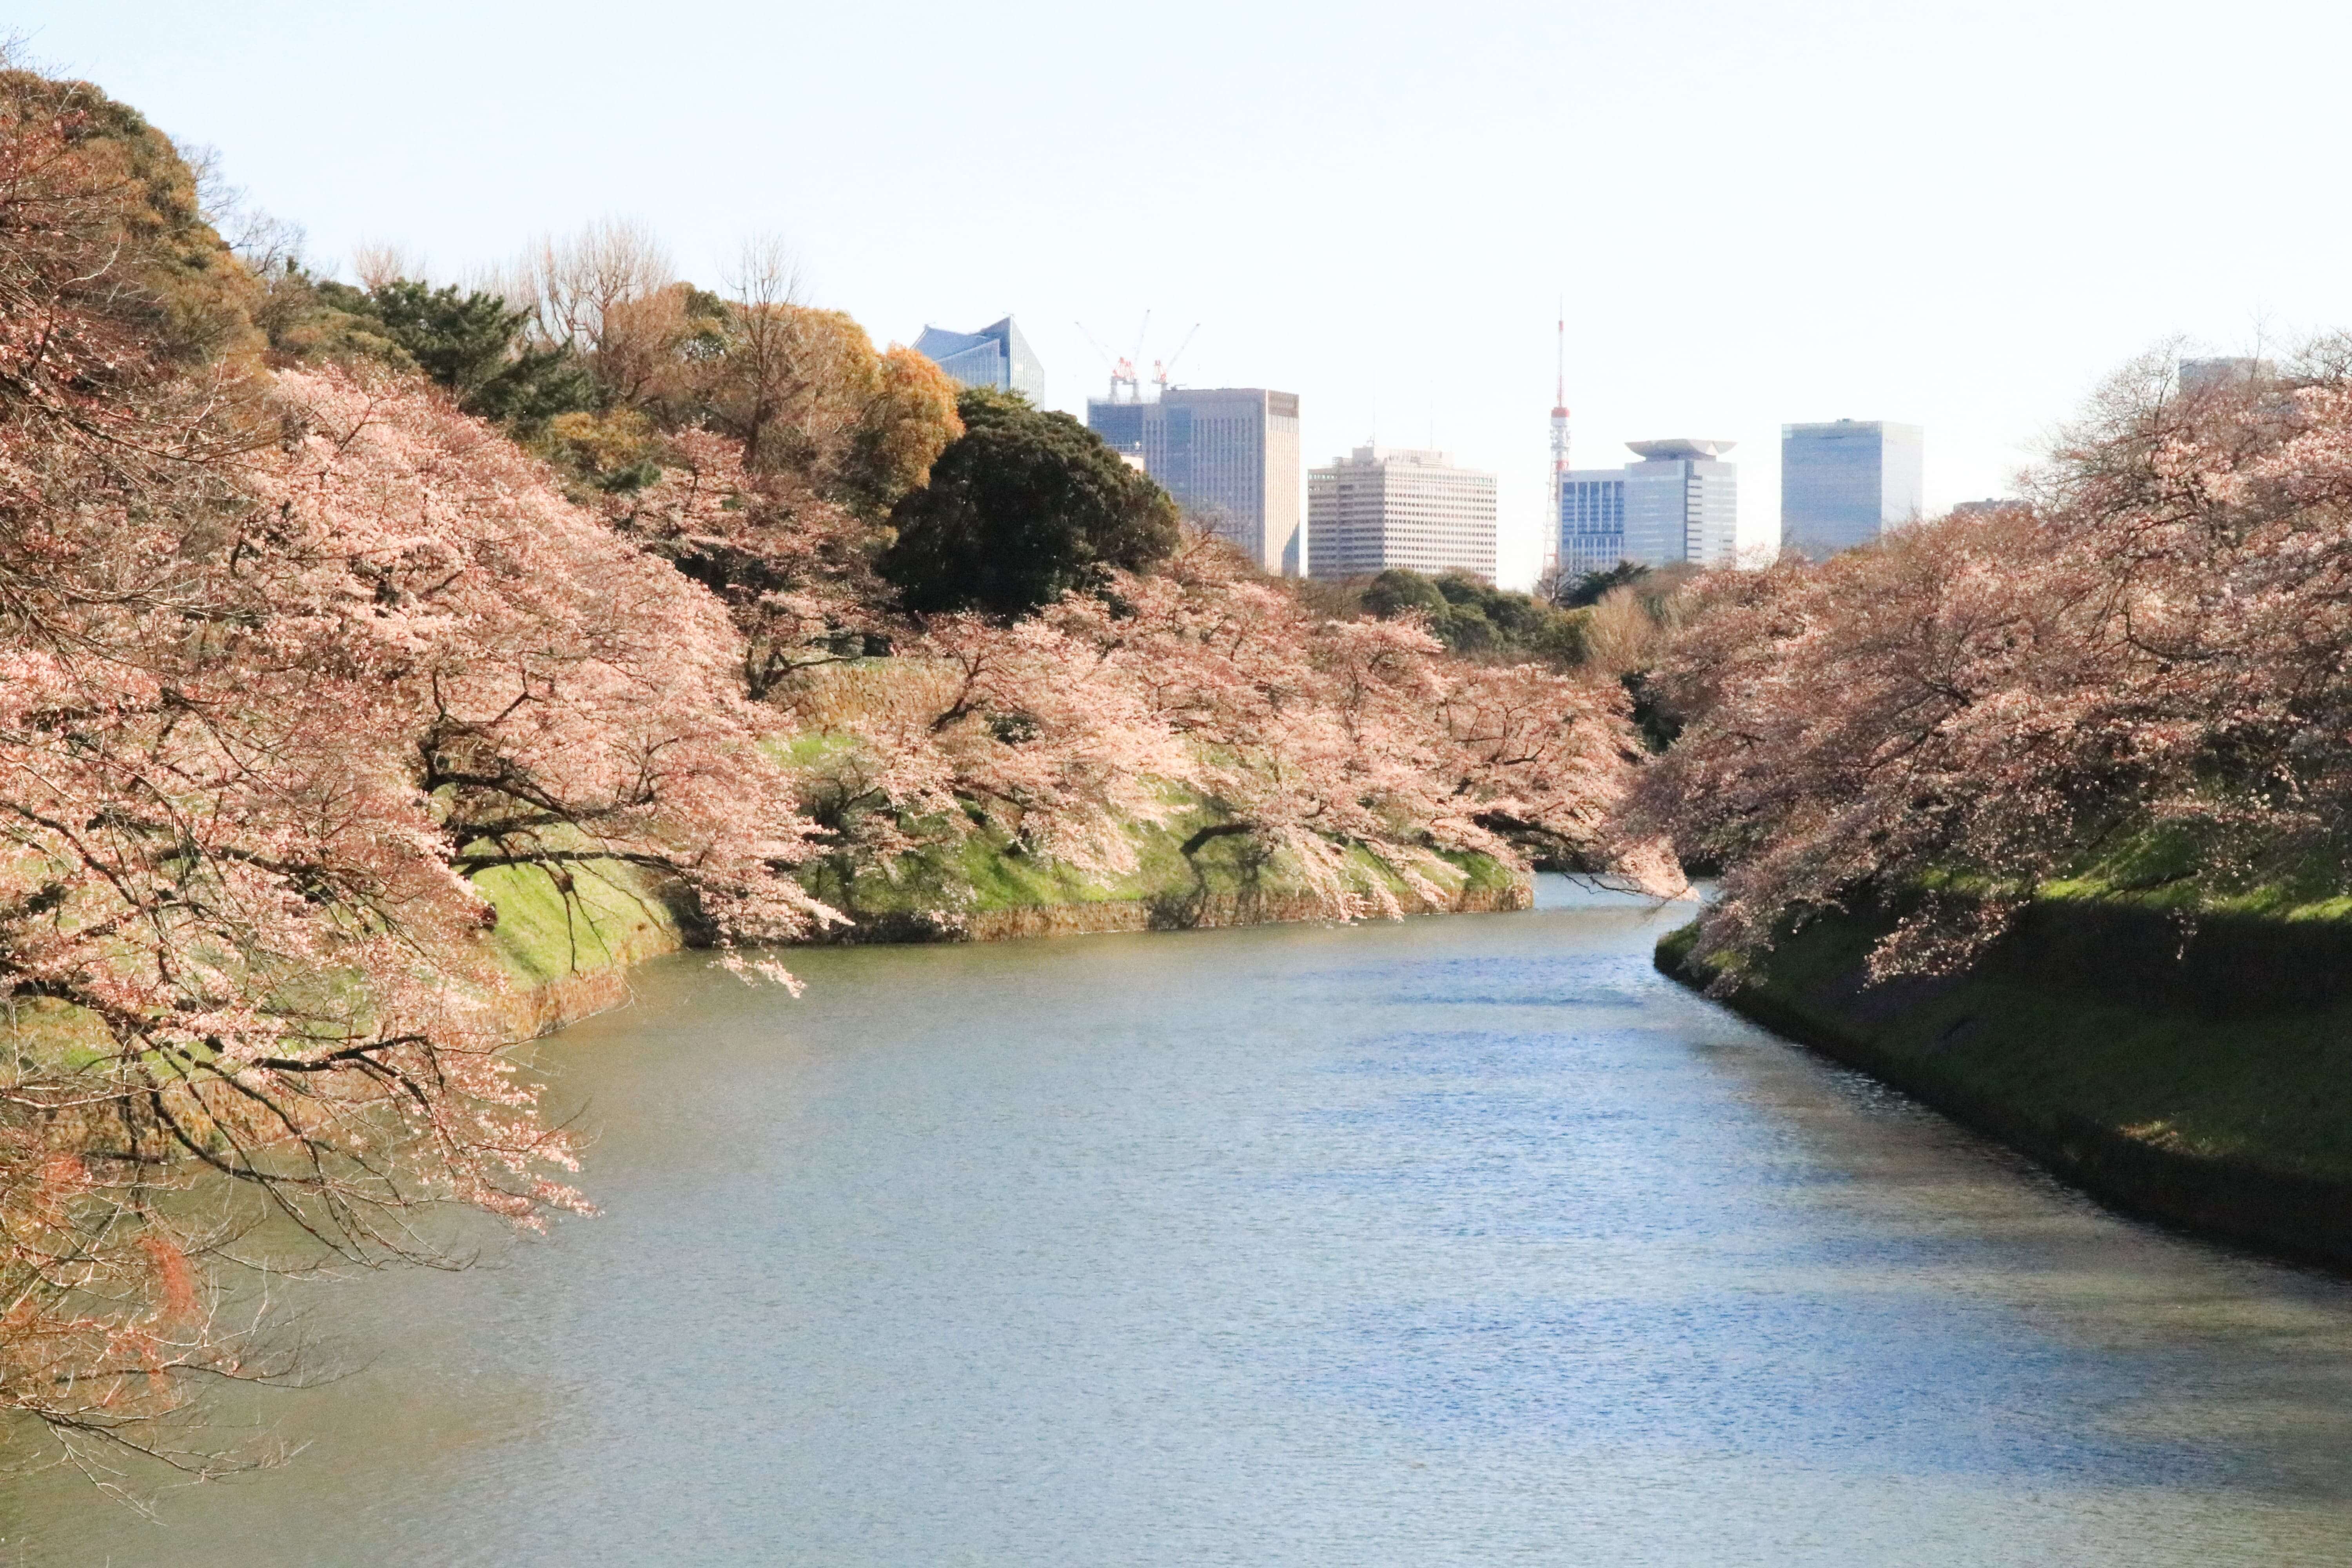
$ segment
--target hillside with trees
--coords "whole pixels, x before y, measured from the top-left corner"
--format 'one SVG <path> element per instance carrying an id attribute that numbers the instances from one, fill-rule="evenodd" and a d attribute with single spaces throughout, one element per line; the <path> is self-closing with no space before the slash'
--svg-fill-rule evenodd
<path id="1" fill-rule="evenodd" d="M 2344 343 L 2326 341 L 2281 373 L 2188 390 L 2164 357 L 2139 363 L 2114 380 L 2011 510 L 1921 524 L 1823 563 L 1715 574 L 1694 589 L 1687 625 L 1651 676 L 1681 723 L 1680 740 L 1633 794 L 1628 822 L 1673 836 L 1685 855 L 1730 868 L 1704 928 L 1711 949 L 1759 952 L 1788 921 L 1862 901 L 1908 900 L 1910 911 L 1874 959 L 1880 973 L 1947 971 L 1978 954 L 2042 888 L 2085 878 L 2199 908 L 2336 895 L 2352 869 L 2343 826 L 2352 779 L 2352 374 Z"/>

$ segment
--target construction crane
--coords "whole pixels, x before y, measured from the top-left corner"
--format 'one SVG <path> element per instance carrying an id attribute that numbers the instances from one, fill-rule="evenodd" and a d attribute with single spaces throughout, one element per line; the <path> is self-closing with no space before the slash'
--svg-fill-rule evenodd
<path id="1" fill-rule="evenodd" d="M 1197 333 L 1201 323 L 1197 322 L 1187 333 L 1176 351 L 1162 361 L 1155 361 L 1153 379 L 1163 397 L 1169 388 L 1171 375 L 1175 364 Z"/>
<path id="2" fill-rule="evenodd" d="M 1142 381 L 1138 372 L 1147 342 L 1151 311 L 1146 310 L 1138 330 L 1133 350 L 1128 355 L 1114 355 L 1103 347 L 1083 322 L 1076 323 L 1081 334 L 1110 370 L 1108 401 L 1115 404 L 1142 402 Z M 1201 323 L 1196 322 L 1171 354 L 1154 362 L 1151 381 L 1159 395 L 1167 392 L 1174 366 L 1197 333 Z"/>
<path id="3" fill-rule="evenodd" d="M 1109 369 L 1109 403 L 1124 403 L 1140 402 L 1140 384 L 1136 370 L 1134 356 L 1116 357 L 1104 349 L 1083 322 L 1074 323 Z M 1141 353 L 1139 341 L 1137 353 Z M 1127 395 L 1122 397 L 1122 388 Z"/>
<path id="4" fill-rule="evenodd" d="M 1570 466 L 1570 410 L 1565 403 L 1565 326 L 1563 297 L 1557 326 L 1556 354 L 1556 388 L 1555 404 L 1551 411 L 1551 451 L 1556 482 L 1567 473 Z"/>

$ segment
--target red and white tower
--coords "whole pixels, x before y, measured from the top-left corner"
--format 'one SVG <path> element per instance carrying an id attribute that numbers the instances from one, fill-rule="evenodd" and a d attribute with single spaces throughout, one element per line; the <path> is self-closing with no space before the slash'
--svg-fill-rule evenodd
<path id="1" fill-rule="evenodd" d="M 1557 328 L 1556 349 L 1556 396 L 1550 415 L 1550 445 L 1551 468 L 1547 505 L 1545 568 L 1548 574 L 1559 571 L 1564 485 L 1570 467 L 1570 410 L 1565 403 L 1565 326 L 1563 296 Z"/>

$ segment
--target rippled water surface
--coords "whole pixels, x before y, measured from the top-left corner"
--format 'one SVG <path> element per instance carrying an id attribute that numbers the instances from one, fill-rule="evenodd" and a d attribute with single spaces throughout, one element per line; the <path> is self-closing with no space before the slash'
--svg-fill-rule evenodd
<path id="1" fill-rule="evenodd" d="M 369 1279 L 320 1297 L 320 1323 L 359 1370 L 333 1386 L 239 1406 L 306 1448 L 290 1466 L 228 1485 L 165 1492 L 150 1521 L 54 1475 L 10 1483 L 0 1563 L 155 1564 L 789 1564 L 1108 1568 L 1127 1564 L 2336 1564 L 2352 1559 L 2352 1289 L 2115 1218 L 1933 1116 L 1743 1025 L 1655 977 L 1647 955 L 1667 916 L 1552 888 L 1531 915 L 803 955 L 806 1000 L 748 989 L 687 957 L 646 971 L 637 1005 L 552 1042 L 547 1057 L 597 1138 L 587 1180 L 606 1212 L 464 1275 Z"/>

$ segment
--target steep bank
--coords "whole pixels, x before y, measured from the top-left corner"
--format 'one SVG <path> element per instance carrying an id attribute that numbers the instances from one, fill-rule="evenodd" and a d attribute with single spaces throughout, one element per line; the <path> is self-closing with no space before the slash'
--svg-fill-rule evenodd
<path id="1" fill-rule="evenodd" d="M 1121 931 L 1207 928 L 1320 919 L 1331 912 L 1284 857 L 1265 858 L 1252 839 L 1196 809 L 1165 826 L 1140 823 L 1128 830 L 1137 858 L 1134 869 L 1123 875 L 1093 877 L 1024 855 L 1001 834 L 982 830 L 955 847 L 908 856 L 888 872 L 863 868 L 848 876 L 834 863 L 812 867 L 803 879 L 814 893 L 853 916 L 855 926 L 831 933 L 830 940 L 847 942 L 982 941 Z M 1358 850 L 1349 869 L 1364 890 L 1383 887 L 1409 914 L 1524 910 L 1533 903 L 1529 876 L 1485 856 L 1428 852 L 1421 871 L 1443 894 L 1437 902 L 1419 896 L 1370 854 Z"/>
<path id="2" fill-rule="evenodd" d="M 1825 919 L 1786 939 L 1741 979 L 1727 1003 L 1753 1021 L 1867 1072 L 2022 1152 L 2062 1177 L 2126 1211 L 2338 1267 L 2352 1266 L 2352 924 L 2336 914 L 2306 920 L 2221 914 L 2186 928 L 2166 910 L 2129 901 L 2055 898 L 2033 905 L 2016 931 L 1964 976 L 1867 984 L 1863 957 L 1885 926 L 1866 918 Z M 1656 966 L 1686 984 L 1704 985 L 1713 976 L 1690 958 L 1696 930 L 1685 927 L 1658 943 Z"/>
<path id="3" fill-rule="evenodd" d="M 477 875 L 475 884 L 497 911 L 498 921 L 485 939 L 513 986 L 508 1005 L 510 1026 L 519 1036 L 539 1037 L 623 1003 L 629 994 L 625 972 L 634 964 L 687 945 L 677 913 L 649 881 L 627 867 L 573 878 L 573 898 L 566 900 L 546 874 L 535 867 L 495 868 Z"/>
<path id="4" fill-rule="evenodd" d="M 836 867 L 814 867 L 805 876 L 812 891 L 852 915 L 856 924 L 824 940 L 856 942 L 971 941 L 1247 925 L 1327 918 L 1330 910 L 1280 858 L 1263 859 L 1239 834 L 1197 837 L 1209 823 L 1204 819 L 1132 828 L 1139 864 L 1126 876 L 1089 879 L 1065 866 L 1026 858 L 999 835 L 977 834 L 956 849 L 910 857 L 889 874 L 869 869 L 845 879 Z M 627 870 L 577 878 L 569 901 L 536 868 L 486 871 L 476 881 L 499 915 L 487 939 L 514 985 L 513 1023 L 519 1034 L 542 1035 L 626 1000 L 628 967 L 688 944 L 677 912 L 651 882 Z M 1418 896 L 1368 854 L 1353 868 L 1366 885 L 1384 884 L 1410 913 L 1492 912 L 1530 908 L 1532 879 L 1486 856 L 1431 853 L 1422 870 L 1446 896 L 1437 903 Z"/>

